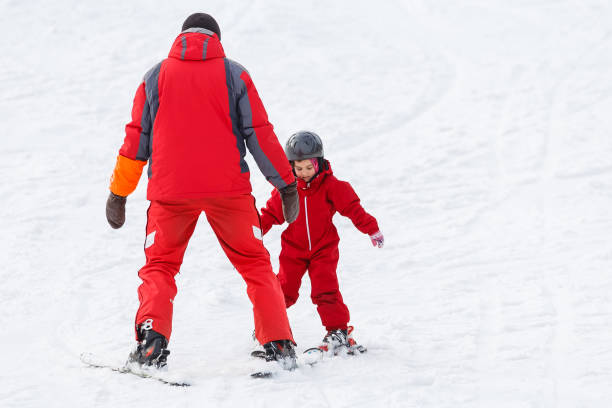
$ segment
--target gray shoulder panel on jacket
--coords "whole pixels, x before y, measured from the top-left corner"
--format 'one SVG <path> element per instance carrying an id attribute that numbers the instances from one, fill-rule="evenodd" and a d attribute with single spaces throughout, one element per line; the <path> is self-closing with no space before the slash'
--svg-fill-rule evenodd
<path id="1" fill-rule="evenodd" d="M 240 161 L 239 163 L 242 174 L 249 172 L 249 167 L 245 160 L 246 150 L 244 137 L 241 131 L 241 127 L 239 121 L 238 105 L 240 97 L 240 92 L 237 87 L 241 81 L 237 81 L 234 77 L 240 75 L 242 71 L 238 72 L 237 64 L 225 57 L 226 82 L 228 93 L 229 112 L 232 125 L 232 132 L 236 139 L 236 146 L 240 153 Z"/>
<path id="2" fill-rule="evenodd" d="M 147 141 L 141 139 L 141 146 L 145 147 L 148 151 L 146 157 L 150 158 L 149 159 L 148 173 L 149 179 L 152 175 L 152 161 L 151 156 L 154 136 L 153 131 L 153 127 L 159 106 L 159 77 L 162 64 L 166 60 L 163 60 L 151 68 L 145 75 L 143 81 L 145 82 L 146 102 L 148 105 L 148 111 L 150 127 L 150 130 Z"/>

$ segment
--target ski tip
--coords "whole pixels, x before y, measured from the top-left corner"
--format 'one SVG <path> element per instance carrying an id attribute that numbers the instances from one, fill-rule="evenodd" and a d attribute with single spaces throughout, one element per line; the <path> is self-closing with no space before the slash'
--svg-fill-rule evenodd
<path id="1" fill-rule="evenodd" d="M 183 382 L 165 381 L 161 381 L 164 383 L 171 386 L 180 387 L 189 387 L 192 385 L 191 383 Z"/>
<path id="2" fill-rule="evenodd" d="M 274 373 L 272 372 L 262 371 L 260 372 L 256 372 L 251 374 L 250 376 L 253 378 L 269 378 L 273 377 Z"/>
<path id="3" fill-rule="evenodd" d="M 348 354 L 352 355 L 356 355 L 365 353 L 367 352 L 367 348 L 361 345 L 356 345 L 358 346 L 355 346 L 350 349 Z"/>
<path id="4" fill-rule="evenodd" d="M 265 359 L 266 357 L 266 352 L 262 350 L 256 350 L 251 352 L 251 356 L 257 358 Z"/>
<path id="5" fill-rule="evenodd" d="M 322 354 L 323 352 L 324 351 L 317 347 L 314 347 L 307 349 L 302 353 L 305 354 Z"/>

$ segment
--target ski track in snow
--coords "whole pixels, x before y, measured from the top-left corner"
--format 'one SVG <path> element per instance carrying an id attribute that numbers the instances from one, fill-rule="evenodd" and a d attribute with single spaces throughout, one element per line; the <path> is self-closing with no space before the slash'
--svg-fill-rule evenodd
<path id="1" fill-rule="evenodd" d="M 7 0 L 0 4 L 2 57 L 0 63 L 2 159 L 0 169 L 1 220 L 0 323 L 6 366 L 0 373 L 0 407 L 132 406 L 467 407 L 607 407 L 612 397 L 612 283 L 609 209 L 612 203 L 612 115 L 612 6 L 605 0 L 438 1 L 334 2 L 327 4 L 294 4 L 280 1 L 210 2 L 208 11 L 191 1 L 179 4 L 111 1 L 99 4 L 61 0 L 50 3 Z M 206 222 L 198 224 L 179 276 L 169 367 L 194 385 L 185 390 L 82 365 L 79 354 L 89 351 L 121 363 L 131 349 L 146 219 L 146 178 L 127 202 L 127 224 L 117 232 L 107 227 L 104 212 L 108 181 L 139 80 L 148 68 L 165 56 L 184 18 L 193 11 L 207 11 L 219 18 L 226 54 L 249 68 L 282 143 L 297 129 L 313 129 L 321 135 L 336 175 L 352 183 L 366 209 L 378 218 L 387 244 L 379 251 L 343 217 L 334 218 L 341 235 L 339 274 L 342 293 L 351 313 L 357 340 L 368 347 L 368 353 L 357 358 L 341 358 L 264 381 L 248 378 L 259 362 L 250 361 L 252 318 L 244 284 L 226 260 Z M 310 283 L 305 278 L 298 303 L 288 311 L 299 350 L 317 345 L 324 333 L 309 297 Z M 261 208 L 271 189 L 249 157 L 254 193 Z M 264 237 L 277 271 L 281 227 Z"/>

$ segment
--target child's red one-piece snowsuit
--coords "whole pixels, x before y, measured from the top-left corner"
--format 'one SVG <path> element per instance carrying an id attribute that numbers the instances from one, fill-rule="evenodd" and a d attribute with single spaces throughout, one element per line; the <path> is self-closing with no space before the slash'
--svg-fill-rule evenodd
<path id="1" fill-rule="evenodd" d="M 348 309 L 344 303 L 339 288 L 336 270 L 339 257 L 338 245 L 339 237 L 332 220 L 336 211 L 350 219 L 360 232 L 371 235 L 379 231 L 376 219 L 364 210 L 357 195 L 349 183 L 336 179 L 327 160 L 323 170 L 308 183 L 298 178 L 298 189 L 300 200 L 300 210 L 298 218 L 283 231 L 281 238 L 280 270 L 278 276 L 284 294 L 286 306 L 289 307 L 296 302 L 303 275 L 308 270 L 311 281 L 311 300 L 317 307 L 322 323 L 327 330 L 346 329 L 350 318 Z M 262 211 L 261 222 L 264 234 L 275 224 L 283 224 L 284 220 L 280 194 L 275 190 Z"/>

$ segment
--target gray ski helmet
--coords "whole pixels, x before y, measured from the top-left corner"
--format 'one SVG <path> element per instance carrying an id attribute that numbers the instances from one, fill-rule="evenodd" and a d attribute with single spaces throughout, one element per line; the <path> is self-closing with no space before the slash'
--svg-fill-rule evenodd
<path id="1" fill-rule="evenodd" d="M 292 161 L 308 159 L 309 158 L 323 158 L 323 145 L 321 139 L 316 133 L 308 131 L 300 131 L 293 134 L 288 140 L 286 144 L 285 150 L 288 160 Z"/>

